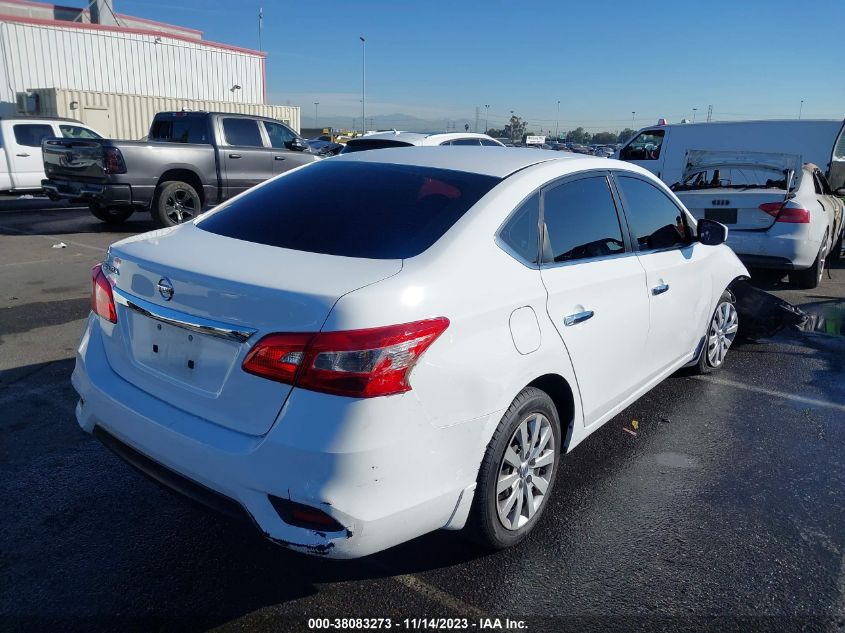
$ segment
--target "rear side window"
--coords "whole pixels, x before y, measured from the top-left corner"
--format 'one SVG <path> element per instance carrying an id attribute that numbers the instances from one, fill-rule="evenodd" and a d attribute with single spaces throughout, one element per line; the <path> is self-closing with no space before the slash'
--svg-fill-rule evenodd
<path id="1" fill-rule="evenodd" d="M 61 133 L 64 138 L 93 139 L 103 138 L 91 130 L 80 126 L 72 125 L 66 125 L 62 124 L 60 128 Z"/>
<path id="2" fill-rule="evenodd" d="M 543 244 L 543 261 L 548 262 L 563 262 L 615 255 L 624 252 L 625 247 L 615 204 L 605 176 L 594 176 L 564 183 L 546 191 L 543 200 L 543 216 L 545 226 Z"/>
<path id="3" fill-rule="evenodd" d="M 481 139 L 481 145 L 484 146 L 489 146 L 500 147 L 503 146 L 499 143 L 493 140 L 489 139 Z"/>
<path id="4" fill-rule="evenodd" d="M 642 132 L 629 143 L 620 153 L 620 160 L 658 160 L 665 135 L 665 130 L 651 130 Z"/>
<path id="5" fill-rule="evenodd" d="M 834 157 L 839 160 L 845 160 L 845 125 L 841 131 L 833 153 Z"/>
<path id="6" fill-rule="evenodd" d="M 55 136 L 53 129 L 50 125 L 38 124 L 18 124 L 13 126 L 14 136 L 18 145 L 32 147 L 40 147 L 43 139 Z"/>
<path id="7" fill-rule="evenodd" d="M 173 118 L 162 118 L 154 120 L 150 132 L 149 139 L 153 141 L 183 143 L 208 144 L 210 140 L 206 115 L 196 116 L 191 115 L 179 116 L 174 115 Z"/>
<path id="8" fill-rule="evenodd" d="M 499 240 L 517 257 L 527 263 L 536 264 L 538 260 L 539 234 L 538 228 L 539 218 L 540 198 L 539 194 L 534 194 L 508 219 L 498 234 Z"/>
<path id="9" fill-rule="evenodd" d="M 689 230 L 684 219 L 684 214 L 665 193 L 653 185 L 640 179 L 617 175 L 617 182 L 624 198 L 626 214 L 638 251 L 645 251 L 683 246 L 689 243 Z"/>
<path id="10" fill-rule="evenodd" d="M 440 145 L 465 146 L 480 146 L 480 141 L 476 138 L 465 138 L 461 139 L 456 139 L 442 143 Z"/>
<path id="11" fill-rule="evenodd" d="M 341 152 L 342 154 L 360 151 L 399 147 L 407 147 L 413 145 L 402 141 L 383 139 L 362 139 L 360 140 L 353 140 L 349 141 Z"/>
<path id="12" fill-rule="evenodd" d="M 372 259 L 398 259 L 412 257 L 424 251 L 446 233 L 460 217 L 499 182 L 497 178 L 462 172 L 422 167 L 325 159 L 258 187 L 198 223 L 199 228 L 216 234 L 265 245 L 323 254 Z"/>
<path id="13" fill-rule="evenodd" d="M 238 118 L 224 118 L 222 121 L 225 139 L 228 144 L 234 146 L 263 147 L 263 144 L 257 120 Z"/>

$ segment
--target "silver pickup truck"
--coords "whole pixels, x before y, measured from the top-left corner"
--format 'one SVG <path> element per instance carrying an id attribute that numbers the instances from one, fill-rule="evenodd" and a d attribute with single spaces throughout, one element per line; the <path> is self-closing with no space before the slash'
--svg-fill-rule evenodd
<path id="1" fill-rule="evenodd" d="M 149 211 L 158 226 L 171 226 L 183 222 L 271 177 L 320 158 L 291 128 L 273 119 L 240 114 L 197 112 L 160 112 L 154 118 L 147 141 L 131 141 L 104 139 L 53 138 L 43 140 L 42 147 L 46 179 L 40 184 L 49 197 L 87 203 L 93 215 L 107 223 L 121 223 L 138 210 Z"/>

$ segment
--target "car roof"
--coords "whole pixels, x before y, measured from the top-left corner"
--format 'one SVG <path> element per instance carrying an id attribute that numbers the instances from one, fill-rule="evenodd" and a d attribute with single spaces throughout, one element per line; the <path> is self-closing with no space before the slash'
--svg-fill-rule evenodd
<path id="1" fill-rule="evenodd" d="M 428 133 L 424 133 L 401 131 L 383 131 L 357 137 L 354 141 L 375 139 L 380 140 L 395 140 L 417 145 L 423 145 L 464 138 L 479 138 L 496 140 L 486 134 L 469 132 Z"/>
<path id="2" fill-rule="evenodd" d="M 492 149 L 488 147 L 459 146 L 437 147 L 416 147 L 391 148 L 343 154 L 328 160 L 337 161 L 353 161 L 395 164 L 436 168 L 504 178 L 524 168 L 551 161 L 610 161 L 602 158 L 559 152 L 541 152 L 526 148 L 508 148 Z"/>

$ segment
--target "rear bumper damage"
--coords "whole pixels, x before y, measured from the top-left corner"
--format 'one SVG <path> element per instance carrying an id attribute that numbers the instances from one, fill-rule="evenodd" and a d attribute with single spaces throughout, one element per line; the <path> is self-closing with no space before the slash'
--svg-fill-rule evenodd
<path id="1" fill-rule="evenodd" d="M 75 413 L 82 429 L 95 435 L 122 458 L 158 482 L 215 510 L 248 517 L 268 539 L 299 552 L 336 558 L 354 558 L 373 553 L 440 528 L 457 529 L 463 526 L 472 497 L 476 473 L 463 470 L 470 461 L 465 453 L 470 430 L 464 423 L 445 428 L 434 428 L 415 410 L 413 398 L 348 399 L 294 389 L 268 434 L 261 436 L 246 435 L 214 424 L 179 409 L 143 391 L 121 378 L 108 364 L 96 315 L 92 315 L 78 350 L 72 382 L 80 397 Z M 273 497 L 316 508 L 336 521 L 343 529 L 329 532 L 286 524 L 273 502 Z M 419 450 L 426 443 L 443 449 L 436 452 Z"/>

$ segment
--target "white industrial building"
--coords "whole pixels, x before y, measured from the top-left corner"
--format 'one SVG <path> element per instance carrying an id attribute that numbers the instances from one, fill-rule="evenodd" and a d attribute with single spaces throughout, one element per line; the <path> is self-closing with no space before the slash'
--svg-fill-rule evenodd
<path id="1" fill-rule="evenodd" d="M 79 119 L 106 135 L 124 138 L 140 138 L 145 135 L 155 111 L 167 109 L 191 109 L 246 112 L 279 118 L 299 130 L 299 107 L 266 105 L 266 53 L 204 40 L 201 31 L 114 13 L 111 0 L 92 0 L 91 10 L 65 7 L 26 0 L 0 0 L 0 115 L 26 114 L 69 117 Z"/>

